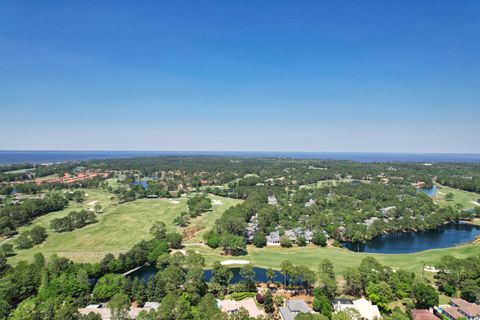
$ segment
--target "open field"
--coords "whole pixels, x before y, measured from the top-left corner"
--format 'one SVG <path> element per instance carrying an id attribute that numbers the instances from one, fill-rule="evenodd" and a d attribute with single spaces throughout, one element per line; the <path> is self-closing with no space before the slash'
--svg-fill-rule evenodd
<path id="1" fill-rule="evenodd" d="M 28 227 L 20 228 L 24 230 L 39 225 L 46 227 L 49 235 L 45 242 L 30 249 L 22 250 L 17 250 L 17 255 L 9 259 L 12 264 L 22 260 L 29 259 L 36 253 L 40 252 L 47 256 L 56 253 L 78 262 L 91 262 L 101 260 L 106 253 L 117 254 L 128 250 L 135 244 L 142 240 L 151 238 L 148 230 L 155 221 L 164 221 L 171 232 L 178 229 L 173 223 L 174 218 L 187 209 L 187 198 L 175 199 L 142 199 L 114 206 L 109 204 L 110 193 L 100 190 L 86 190 L 88 195 L 86 201 L 78 207 L 73 203 L 65 210 L 48 214 L 37 219 Z M 98 201 L 105 209 L 103 214 L 97 214 L 98 222 L 70 232 L 57 233 L 50 229 L 49 225 L 51 220 L 65 215 L 72 210 L 76 210 L 87 207 L 93 201 Z M 213 200 L 223 202 L 214 206 L 214 210 L 196 218 L 193 222 L 210 228 L 225 209 L 239 201 L 226 198 L 211 196 Z"/>
<path id="2" fill-rule="evenodd" d="M 206 246 L 192 246 L 187 248 L 198 251 L 205 256 L 208 267 L 215 261 L 232 260 L 249 260 L 254 266 L 278 269 L 281 262 L 288 259 L 295 265 L 304 265 L 312 269 L 316 270 L 320 260 L 324 258 L 331 260 L 337 273 L 341 274 L 346 268 L 358 266 L 363 258 L 367 256 L 374 256 L 380 263 L 390 266 L 395 269 L 404 269 L 409 270 L 420 276 L 423 264 L 428 265 L 435 265 L 443 255 L 452 255 L 459 258 L 480 254 L 480 245 L 467 245 L 450 248 L 430 250 L 417 253 L 407 254 L 377 254 L 352 252 L 342 248 L 330 247 L 321 248 L 313 245 L 305 247 L 296 247 L 288 248 L 274 247 L 256 248 L 252 246 L 248 246 L 248 255 L 235 257 L 226 256 L 222 256 L 220 248 L 213 250 Z"/>
<path id="3" fill-rule="evenodd" d="M 434 202 L 442 206 L 446 206 L 450 205 L 452 206 L 458 203 L 462 204 L 465 209 L 473 209 L 476 205 L 471 201 L 478 201 L 480 198 L 480 194 L 457 189 L 437 184 L 437 189 L 438 187 L 437 193 L 434 198 Z M 453 200 L 449 201 L 445 200 L 445 195 L 451 192 L 454 194 Z"/>

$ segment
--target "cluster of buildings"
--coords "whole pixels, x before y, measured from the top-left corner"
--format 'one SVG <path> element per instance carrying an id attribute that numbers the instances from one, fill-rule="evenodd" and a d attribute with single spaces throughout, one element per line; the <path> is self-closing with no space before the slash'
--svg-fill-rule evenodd
<path id="1" fill-rule="evenodd" d="M 79 313 L 82 315 L 87 315 L 91 313 L 96 314 L 100 316 L 102 320 L 110 320 L 112 316 L 110 308 L 106 307 L 102 304 L 97 304 L 93 305 L 88 305 L 87 307 L 78 309 Z M 135 307 L 131 307 L 128 312 L 128 317 L 132 319 L 136 319 L 140 312 L 143 311 L 149 312 L 151 310 L 157 310 L 160 305 L 158 302 L 146 302 L 142 308 Z"/>
<path id="2" fill-rule="evenodd" d="M 290 229 L 285 231 L 284 235 L 289 238 L 289 239 L 292 243 L 296 242 L 298 237 L 303 236 L 305 239 L 307 243 L 308 243 L 312 242 L 313 238 L 313 233 L 311 230 L 298 227 L 299 228 Z M 281 236 L 279 231 L 274 231 L 267 235 L 266 238 L 267 242 L 267 246 L 271 246 L 280 245 L 280 240 Z"/>
<path id="3" fill-rule="evenodd" d="M 461 319 L 472 320 L 480 320 L 480 305 L 466 301 L 460 298 L 455 298 L 451 300 L 450 305 L 441 305 L 434 308 L 434 313 L 440 316 L 446 317 L 451 320 Z"/>
<path id="4" fill-rule="evenodd" d="M 40 185 L 46 183 L 64 183 L 68 184 L 87 180 L 92 179 L 99 176 L 103 178 L 107 178 L 109 173 L 103 172 L 92 172 L 89 171 L 85 172 L 81 172 L 75 175 L 72 175 L 68 173 L 64 173 L 62 177 L 51 178 L 47 179 L 41 179 L 29 180 L 17 181 L 13 183 L 21 184 L 34 182 L 35 184 Z"/>

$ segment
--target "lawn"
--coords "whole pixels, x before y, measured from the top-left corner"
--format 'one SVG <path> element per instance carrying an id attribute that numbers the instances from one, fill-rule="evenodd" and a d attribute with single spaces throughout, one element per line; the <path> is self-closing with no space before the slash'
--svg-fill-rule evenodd
<path id="1" fill-rule="evenodd" d="M 352 252 L 342 248 L 330 247 L 323 248 L 312 245 L 305 247 L 296 247 L 288 248 L 274 247 L 256 248 L 252 246 L 248 246 L 248 255 L 235 257 L 230 257 L 222 256 L 220 248 L 214 250 L 204 246 L 193 246 L 188 249 L 197 250 L 204 255 L 209 266 L 215 261 L 230 260 L 248 260 L 255 266 L 269 268 L 279 269 L 280 263 L 285 260 L 289 260 L 296 265 L 303 265 L 316 270 L 320 260 L 324 258 L 331 260 L 334 265 L 336 272 L 340 274 L 348 267 L 356 267 L 365 256 L 374 256 L 378 261 L 395 269 L 406 269 L 416 273 L 419 276 L 422 272 L 422 265 L 435 265 L 443 255 L 452 255 L 459 258 L 480 254 L 480 245 L 467 245 L 450 248 L 429 250 L 417 253 L 407 254 L 377 254 Z"/>
<path id="2" fill-rule="evenodd" d="M 480 194 L 457 189 L 437 184 L 437 189 L 438 187 L 437 193 L 433 199 L 435 203 L 437 203 L 442 206 L 446 206 L 450 205 L 452 206 L 458 203 L 462 204 L 465 209 L 470 209 L 476 206 L 473 202 L 480 200 Z M 449 201 L 445 200 L 445 194 L 451 193 L 454 195 L 453 200 Z"/>
<path id="3" fill-rule="evenodd" d="M 148 230 L 155 221 L 164 221 L 171 232 L 178 229 L 173 223 L 174 218 L 182 211 L 187 210 L 187 198 L 175 199 L 142 199 L 114 206 L 110 204 L 110 193 L 100 190 L 86 190 L 88 195 L 86 201 L 79 206 L 72 204 L 65 210 L 48 214 L 37 219 L 29 226 L 20 230 L 24 230 L 39 224 L 46 227 L 49 235 L 46 241 L 42 244 L 26 250 L 17 250 L 17 255 L 9 259 L 12 264 L 21 260 L 30 259 L 36 253 L 40 252 L 47 256 L 56 253 L 78 262 L 91 262 L 101 260 L 106 253 L 117 254 L 128 250 L 135 244 L 142 240 L 151 238 Z M 50 221 L 55 218 L 63 216 L 72 210 L 88 207 L 88 203 L 92 203 L 97 200 L 105 208 L 104 213 L 97 215 L 98 222 L 70 232 L 57 233 L 49 228 Z M 223 204 L 214 205 L 214 210 L 194 219 L 194 223 L 199 223 L 207 228 L 213 226 L 215 220 L 226 209 L 237 202 L 231 199 L 213 196 L 213 200 L 219 201 Z"/>

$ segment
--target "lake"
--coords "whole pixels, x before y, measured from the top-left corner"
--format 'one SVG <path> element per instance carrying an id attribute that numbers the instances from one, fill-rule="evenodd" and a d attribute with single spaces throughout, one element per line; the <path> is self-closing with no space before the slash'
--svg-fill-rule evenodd
<path id="1" fill-rule="evenodd" d="M 157 273 L 158 269 L 155 266 L 151 265 L 150 266 L 146 266 L 130 274 L 129 277 L 133 279 L 133 278 L 137 277 L 145 281 L 147 281 Z M 266 275 L 267 269 L 254 267 L 253 269 L 255 273 L 255 282 L 267 282 L 268 280 Z M 231 268 L 233 275 L 231 282 L 231 284 L 241 282 L 242 278 L 240 274 L 240 268 Z M 280 272 L 275 271 L 276 275 L 273 282 L 283 282 L 284 278 Z M 212 278 L 212 270 L 205 270 L 204 273 L 205 280 L 208 281 Z"/>
<path id="2" fill-rule="evenodd" d="M 362 252 L 391 254 L 412 253 L 432 249 L 445 248 L 452 247 L 456 245 L 472 241 L 480 235 L 480 227 L 471 224 L 455 223 L 451 223 L 442 226 L 435 230 L 416 232 L 394 233 L 377 237 L 368 241 L 364 244 L 354 243 L 344 243 L 343 246 L 349 250 Z"/>
<path id="3" fill-rule="evenodd" d="M 421 192 L 422 192 L 430 196 L 430 197 L 434 197 L 436 195 L 437 191 L 437 189 L 438 189 L 436 185 L 432 186 L 434 187 L 428 188 L 422 188 L 417 190 Z"/>

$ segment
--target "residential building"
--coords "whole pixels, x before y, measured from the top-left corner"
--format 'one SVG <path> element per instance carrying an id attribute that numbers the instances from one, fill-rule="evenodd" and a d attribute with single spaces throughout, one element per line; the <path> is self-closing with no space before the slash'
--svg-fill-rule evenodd
<path id="1" fill-rule="evenodd" d="M 257 317 L 262 315 L 266 315 L 264 311 L 258 308 L 253 298 L 250 298 L 239 301 L 231 300 L 226 299 L 224 300 L 217 300 L 217 304 L 222 311 L 230 315 L 236 313 L 242 308 L 248 311 L 250 317 Z"/>
<path id="2" fill-rule="evenodd" d="M 97 314 L 101 316 L 102 320 L 111 320 L 111 312 L 110 308 L 104 308 L 102 304 L 97 304 L 95 305 L 89 305 L 84 308 L 79 308 L 78 310 L 81 315 L 87 315 L 91 313 Z M 141 311 L 157 310 L 160 304 L 156 302 L 146 302 L 144 307 L 140 308 L 136 307 L 131 307 L 128 311 L 128 316 L 130 319 L 134 319 L 138 316 Z"/>
<path id="3" fill-rule="evenodd" d="M 372 304 L 370 301 L 364 298 L 356 300 L 344 299 L 334 299 L 333 305 L 335 312 L 343 311 L 348 308 L 351 308 L 356 310 L 360 313 L 362 317 L 368 320 L 382 319 L 381 315 L 377 306 Z"/>
<path id="4" fill-rule="evenodd" d="M 455 320 L 460 318 L 470 320 L 480 320 L 480 306 L 474 303 L 471 303 L 460 298 L 455 298 L 451 300 L 450 305 L 441 305 L 435 308 L 435 311 L 440 314 L 451 320 Z"/>
<path id="5" fill-rule="evenodd" d="M 415 309 L 411 311 L 412 319 L 415 320 L 440 320 L 440 318 L 439 318 L 432 313 L 431 311 L 424 309 Z"/>
<path id="6" fill-rule="evenodd" d="M 266 238 L 267 242 L 267 246 L 281 245 L 280 244 L 280 236 L 279 232 L 275 231 L 274 231 L 267 235 Z"/>
<path id="7" fill-rule="evenodd" d="M 312 312 L 311 308 L 307 305 L 305 301 L 301 300 L 288 300 L 285 305 L 285 306 L 279 308 L 279 312 L 281 320 L 294 320 L 296 316 L 300 313 L 308 313 Z"/>

